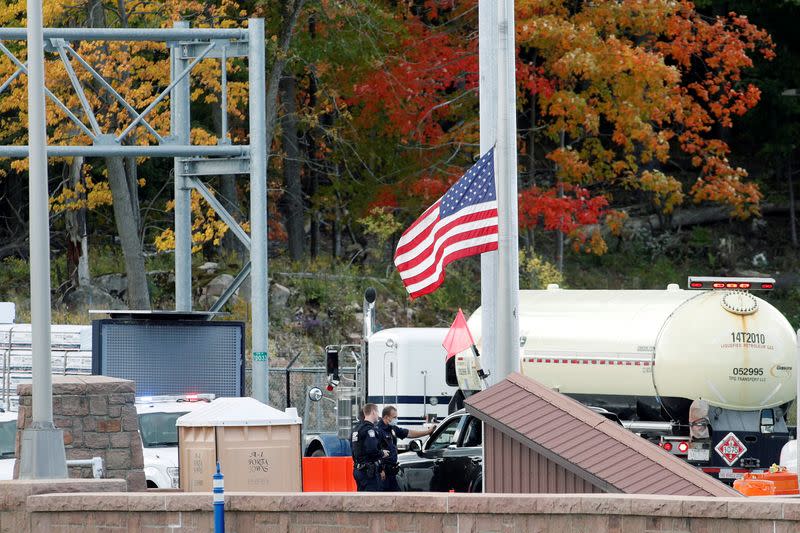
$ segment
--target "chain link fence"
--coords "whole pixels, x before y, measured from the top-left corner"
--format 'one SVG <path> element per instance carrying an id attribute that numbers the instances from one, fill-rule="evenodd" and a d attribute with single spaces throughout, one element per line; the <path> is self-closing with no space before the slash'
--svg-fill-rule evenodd
<path id="1" fill-rule="evenodd" d="M 327 384 L 327 375 L 325 367 L 290 367 L 286 368 L 269 368 L 269 402 L 271 406 L 282 410 L 288 407 L 295 407 L 304 424 L 304 431 L 311 432 L 336 431 L 337 427 L 335 401 L 333 393 L 326 390 Z M 355 387 L 356 368 L 339 368 L 340 387 Z M 308 399 L 308 392 L 312 387 L 317 387 L 323 391 L 323 397 L 319 401 L 313 402 Z M 246 367 L 245 377 L 246 395 L 250 395 L 252 391 L 252 367 Z"/>

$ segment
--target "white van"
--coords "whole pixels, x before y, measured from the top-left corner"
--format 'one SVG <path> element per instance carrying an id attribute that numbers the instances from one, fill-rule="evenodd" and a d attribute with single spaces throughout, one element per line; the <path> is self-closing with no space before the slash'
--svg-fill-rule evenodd
<path id="1" fill-rule="evenodd" d="M 178 488 L 179 484 L 177 418 L 209 402 L 215 397 L 211 394 L 197 394 L 199 395 L 144 397 L 136 398 L 136 407 L 139 420 L 139 431 L 142 441 L 145 476 L 148 488 Z"/>

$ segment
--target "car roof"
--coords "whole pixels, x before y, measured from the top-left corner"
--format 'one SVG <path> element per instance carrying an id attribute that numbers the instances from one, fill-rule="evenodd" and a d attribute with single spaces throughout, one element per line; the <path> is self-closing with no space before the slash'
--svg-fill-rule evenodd
<path id="1" fill-rule="evenodd" d="M 18 418 L 18 412 L 12 411 L 3 411 L 5 412 L 0 412 L 0 422 L 4 422 L 14 420 L 16 421 Z"/>
<path id="2" fill-rule="evenodd" d="M 182 413 L 190 412 L 200 407 L 208 405 L 208 402 L 204 401 L 179 401 L 174 401 L 136 403 L 136 409 L 138 414 L 153 413 Z"/>

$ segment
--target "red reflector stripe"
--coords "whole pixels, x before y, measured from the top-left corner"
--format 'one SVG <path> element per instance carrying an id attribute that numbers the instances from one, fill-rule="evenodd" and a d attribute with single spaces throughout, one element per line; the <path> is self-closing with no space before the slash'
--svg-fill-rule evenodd
<path id="1" fill-rule="evenodd" d="M 702 467 L 701 470 L 706 473 L 711 474 L 718 474 L 722 468 L 719 467 Z M 734 473 L 746 473 L 751 471 L 749 469 L 741 468 L 729 468 L 731 469 L 725 469 Z"/>
<path id="2" fill-rule="evenodd" d="M 567 359 L 532 357 L 524 357 L 522 361 L 526 363 L 561 364 L 598 365 L 625 366 L 649 366 L 654 365 L 654 362 L 645 360 L 635 360 L 605 359 L 590 358 L 574 359 Z"/>

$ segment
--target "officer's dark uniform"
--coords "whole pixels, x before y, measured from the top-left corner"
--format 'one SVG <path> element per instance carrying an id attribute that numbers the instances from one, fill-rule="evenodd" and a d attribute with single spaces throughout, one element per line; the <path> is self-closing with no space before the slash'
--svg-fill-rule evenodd
<path id="1" fill-rule="evenodd" d="M 353 429 L 351 440 L 351 446 L 354 463 L 353 475 L 357 485 L 358 491 L 368 491 L 377 492 L 381 491 L 381 482 L 380 477 L 381 465 L 380 461 L 382 454 L 381 448 L 382 436 L 381 432 L 372 422 L 362 421 Z"/>
<path id="2" fill-rule="evenodd" d="M 382 480 L 382 491 L 396 492 L 400 491 L 396 476 L 399 470 L 397 454 L 397 440 L 408 438 L 409 430 L 395 425 L 387 424 L 382 419 L 378 421 L 377 427 L 381 432 L 384 439 L 384 443 L 383 448 L 389 451 L 389 455 L 382 459 L 383 470 L 386 478 Z"/>

